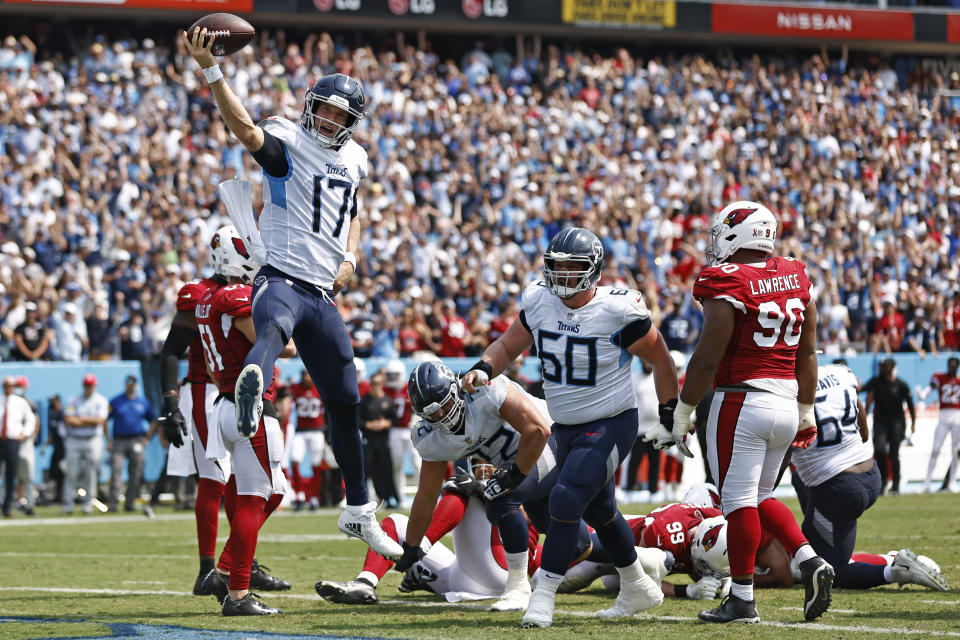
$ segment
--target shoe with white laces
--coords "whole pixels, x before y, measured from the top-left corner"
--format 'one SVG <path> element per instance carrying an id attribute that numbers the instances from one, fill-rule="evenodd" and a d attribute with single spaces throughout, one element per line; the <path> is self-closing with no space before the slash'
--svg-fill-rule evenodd
<path id="1" fill-rule="evenodd" d="M 513 585 L 509 579 L 504 591 L 497 601 L 490 606 L 490 610 L 495 611 L 518 611 L 525 610 L 530 602 L 531 594 L 531 587 L 528 579 L 524 576 L 521 580 L 517 580 Z"/>
<path id="2" fill-rule="evenodd" d="M 643 574 L 638 580 L 630 581 L 621 580 L 620 590 L 613 607 L 596 612 L 597 618 L 607 618 L 630 617 L 637 613 L 655 607 L 663 602 L 663 594 L 658 584 L 653 581 L 649 576 Z"/>
<path id="3" fill-rule="evenodd" d="M 538 627 L 543 628 L 551 626 L 555 607 L 555 595 L 546 593 L 542 590 L 534 590 L 531 596 L 525 613 L 521 621 L 521 627 L 527 628 Z"/>
<path id="4" fill-rule="evenodd" d="M 348 505 L 337 521 L 339 530 L 349 536 L 358 538 L 367 543 L 369 547 L 379 554 L 387 558 L 396 559 L 403 555 L 403 548 L 383 531 L 375 516 L 376 503 L 371 501 L 363 505 Z"/>
<path id="5" fill-rule="evenodd" d="M 263 389 L 264 383 L 262 371 L 257 364 L 249 364 L 241 371 L 235 386 L 235 413 L 238 432 L 244 437 L 250 438 L 257 432 L 263 409 Z"/>
<path id="6" fill-rule="evenodd" d="M 891 574 L 894 579 L 901 587 L 905 584 L 918 584 L 939 591 L 949 591 L 949 584 L 939 571 L 923 561 L 910 549 L 902 549 L 897 554 L 891 566 Z"/>

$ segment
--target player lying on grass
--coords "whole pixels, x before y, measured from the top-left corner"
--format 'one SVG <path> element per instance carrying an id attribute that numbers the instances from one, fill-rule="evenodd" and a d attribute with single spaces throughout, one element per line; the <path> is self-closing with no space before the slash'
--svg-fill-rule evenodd
<path id="1" fill-rule="evenodd" d="M 399 588 L 403 592 L 425 589 L 453 601 L 497 597 L 504 591 L 508 581 L 507 555 L 497 529 L 486 518 L 486 501 L 483 497 L 486 481 L 493 472 L 493 466 L 478 458 L 471 458 L 472 473 L 460 473 L 443 483 L 443 493 L 432 515 L 432 519 L 424 537 L 430 544 L 429 551 L 407 570 Z M 376 588 L 382 578 L 395 563 L 369 550 L 362 570 L 354 580 L 346 582 L 321 580 L 316 585 L 317 594 L 329 601 L 346 604 L 377 604 Z M 406 544 L 409 521 L 404 514 L 392 514 L 381 521 L 382 528 L 391 538 L 402 544 Z M 528 547 L 526 573 L 531 576 L 539 566 L 538 531 L 529 523 L 527 527 Z M 439 541 L 452 531 L 453 552 Z"/>

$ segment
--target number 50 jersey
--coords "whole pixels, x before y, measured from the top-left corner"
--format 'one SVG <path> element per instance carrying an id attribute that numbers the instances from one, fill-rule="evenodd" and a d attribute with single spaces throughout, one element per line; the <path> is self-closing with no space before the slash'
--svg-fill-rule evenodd
<path id="1" fill-rule="evenodd" d="M 289 168 L 284 177 L 273 177 L 264 173 L 264 205 L 259 222 L 260 233 L 267 252 L 267 263 L 289 275 L 326 289 L 331 289 L 343 259 L 352 219 L 357 215 L 356 198 L 359 181 L 367 175 L 367 154 L 358 144 L 350 140 L 338 150 L 322 148 L 308 136 L 300 125 L 283 118 L 270 117 L 259 125 L 283 143 Z"/>
<path id="2" fill-rule="evenodd" d="M 745 264 L 727 263 L 708 267 L 700 273 L 694 285 L 693 296 L 700 300 L 713 299 L 726 301 L 735 308 L 735 327 L 715 376 L 715 386 L 749 385 L 795 400 L 798 392 L 795 376 L 795 359 L 806 308 L 811 298 L 809 281 L 804 263 L 788 257 L 771 257 L 760 263 Z"/>
<path id="3" fill-rule="evenodd" d="M 818 430 L 816 444 L 804 450 L 798 448 L 793 451 L 792 460 L 801 479 L 807 486 L 818 486 L 851 466 L 872 458 L 873 450 L 869 444 L 862 442 L 857 424 L 858 408 L 858 380 L 848 367 L 841 365 L 827 365 L 819 367 L 815 403 L 815 411 Z"/>

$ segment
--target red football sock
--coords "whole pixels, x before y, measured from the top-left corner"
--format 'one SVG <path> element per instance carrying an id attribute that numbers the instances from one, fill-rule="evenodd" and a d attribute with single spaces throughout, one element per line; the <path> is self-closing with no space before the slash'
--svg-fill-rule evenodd
<path id="1" fill-rule="evenodd" d="M 199 552 L 200 556 L 213 558 L 215 554 L 218 525 L 218 518 L 220 505 L 225 489 L 225 485 L 210 479 L 200 478 L 198 482 L 197 493 L 195 504 L 195 514 Z"/>
<path id="2" fill-rule="evenodd" d="M 888 558 L 885 556 L 867 553 L 854 553 L 851 557 L 851 561 L 862 563 L 884 566 L 888 565 Z"/>
<path id="3" fill-rule="evenodd" d="M 380 578 L 393 566 L 394 562 L 378 554 L 371 549 L 368 549 L 363 566 L 363 571 L 370 572 Z M 399 542 L 399 538 L 394 520 L 389 517 L 385 517 L 380 523 L 381 527 L 385 534 L 395 541 Z"/>
<path id="4" fill-rule="evenodd" d="M 760 503 L 758 509 L 761 526 L 776 538 L 790 555 L 794 555 L 799 547 L 807 542 L 793 514 L 788 507 L 778 500 L 769 498 Z"/>
<path id="5" fill-rule="evenodd" d="M 264 517 L 267 501 L 258 496 L 244 495 L 237 495 L 237 510 L 231 525 L 231 533 L 226 545 L 232 558 L 229 585 L 230 590 L 241 590 L 248 589 L 252 562 L 255 553 L 259 529 Z"/>
<path id="6" fill-rule="evenodd" d="M 742 507 L 727 516 L 728 528 L 727 542 L 731 575 L 735 577 L 752 575 L 754 571 L 756 554 L 761 536 L 760 518 L 758 514 L 758 509 L 754 507 Z"/>
<path id="7" fill-rule="evenodd" d="M 324 467 L 319 465 L 313 467 L 313 475 L 311 479 L 307 494 L 308 501 L 309 500 L 314 497 L 318 502 L 321 501 Z"/>
<path id="8" fill-rule="evenodd" d="M 295 463 L 291 463 L 291 485 L 297 497 L 304 490 L 302 477 L 299 470 L 299 464 Z"/>
<path id="9" fill-rule="evenodd" d="M 226 486 L 224 494 L 224 507 L 228 522 L 232 522 L 236 507 L 237 490 L 236 485 L 236 477 L 231 475 Z"/>
<path id="10" fill-rule="evenodd" d="M 442 538 L 461 522 L 468 502 L 467 497 L 451 493 L 444 493 L 437 505 L 430 525 L 426 533 L 426 538 L 433 544 Z"/>

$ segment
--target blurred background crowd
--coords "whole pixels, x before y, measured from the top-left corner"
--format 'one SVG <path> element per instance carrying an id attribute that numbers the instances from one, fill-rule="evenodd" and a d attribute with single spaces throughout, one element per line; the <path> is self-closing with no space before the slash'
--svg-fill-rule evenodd
<path id="1" fill-rule="evenodd" d="M 298 120 L 304 91 L 319 76 L 337 70 L 362 80 L 368 99 L 367 116 L 354 136 L 369 152 L 370 174 L 360 194 L 363 230 L 358 273 L 339 301 L 360 357 L 397 357 L 428 350 L 442 356 L 476 356 L 506 328 L 517 312 L 519 293 L 541 268 L 540 254 L 555 231 L 572 223 L 592 228 L 606 244 L 604 283 L 641 289 L 672 349 L 688 353 L 696 342 L 701 315 L 689 292 L 703 259 L 711 213 L 735 198 L 762 201 L 781 218 L 782 252 L 806 261 L 816 289 L 824 351 L 833 356 L 866 350 L 935 352 L 956 347 L 960 303 L 957 252 L 960 211 L 960 161 L 957 154 L 960 75 L 927 77 L 903 64 L 895 70 L 879 59 L 822 54 L 795 57 L 716 51 L 684 56 L 550 43 L 534 38 L 461 44 L 461 50 L 433 45 L 423 34 L 372 41 L 319 34 L 296 38 L 263 30 L 254 45 L 222 62 L 226 76 L 256 120 L 274 114 Z M 219 121 L 209 90 L 175 34 L 142 39 L 89 32 L 84 39 L 7 35 L 0 46 L 0 357 L 25 360 L 148 359 L 157 353 L 173 316 L 176 293 L 183 282 L 208 274 L 206 242 L 227 217 L 217 198 L 216 184 L 237 174 L 258 183 L 259 169 Z"/>

